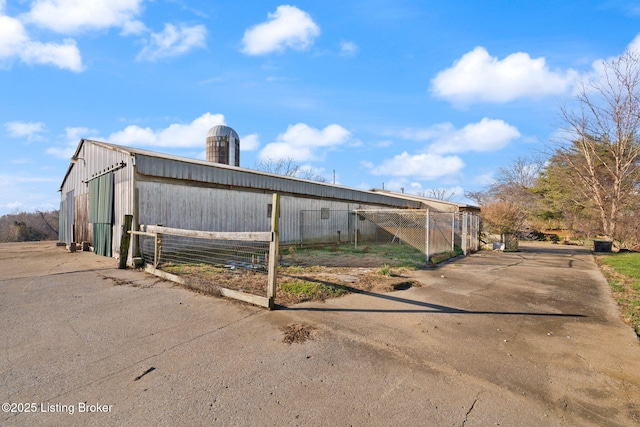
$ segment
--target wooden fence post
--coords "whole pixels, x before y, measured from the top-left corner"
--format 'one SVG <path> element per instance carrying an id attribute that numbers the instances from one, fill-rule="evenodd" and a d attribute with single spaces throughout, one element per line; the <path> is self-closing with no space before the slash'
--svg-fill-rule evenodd
<path id="1" fill-rule="evenodd" d="M 271 311 L 275 306 L 276 286 L 278 259 L 279 239 L 279 224 L 280 202 L 280 195 L 274 192 L 273 197 L 271 219 L 271 228 L 272 238 L 270 244 L 269 252 L 268 275 L 268 284 L 267 291 L 268 307 Z"/>
<path id="2" fill-rule="evenodd" d="M 154 268 L 157 268 L 160 262 L 160 259 L 162 251 L 162 243 L 163 235 L 160 233 L 156 233 L 155 241 L 154 262 Z"/>
<path id="3" fill-rule="evenodd" d="M 124 221 L 122 226 L 122 230 L 120 246 L 119 260 L 118 269 L 125 269 L 128 257 L 131 236 L 129 232 L 131 230 L 133 215 L 124 215 Z"/>
<path id="4" fill-rule="evenodd" d="M 426 261 L 429 262 L 430 258 L 430 225 L 430 211 L 427 207 L 426 211 L 425 232 L 425 249 Z"/>

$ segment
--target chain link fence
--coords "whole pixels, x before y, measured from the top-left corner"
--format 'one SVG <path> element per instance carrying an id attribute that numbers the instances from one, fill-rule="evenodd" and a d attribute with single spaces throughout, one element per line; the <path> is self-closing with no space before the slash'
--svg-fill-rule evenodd
<path id="1" fill-rule="evenodd" d="M 441 212 L 428 209 L 377 209 L 373 210 L 356 210 L 355 212 L 361 220 L 356 222 L 355 243 L 367 241 L 381 241 L 402 242 L 410 245 L 423 252 L 429 261 L 434 255 L 452 252 L 466 253 L 479 250 L 479 214 L 471 212 Z M 358 226 L 369 227 L 367 223 L 374 224 L 386 233 L 361 233 Z"/>

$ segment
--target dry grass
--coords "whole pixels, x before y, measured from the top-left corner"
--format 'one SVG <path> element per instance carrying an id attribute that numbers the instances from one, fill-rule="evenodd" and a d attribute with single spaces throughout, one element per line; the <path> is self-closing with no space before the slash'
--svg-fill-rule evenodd
<path id="1" fill-rule="evenodd" d="M 314 338 L 316 334 L 316 329 L 312 326 L 301 324 L 292 324 L 287 326 L 283 329 L 284 335 L 283 343 L 284 342 L 288 344 L 297 343 L 303 343 Z"/>
<path id="2" fill-rule="evenodd" d="M 413 254 L 406 255 L 407 250 L 395 244 L 392 250 L 387 249 L 370 254 L 368 250 L 351 253 L 348 247 L 344 253 L 326 250 L 299 250 L 283 255 L 281 265 L 278 269 L 276 304 L 286 306 L 306 301 L 321 301 L 326 299 L 339 297 L 350 293 L 369 292 L 388 292 L 420 285 L 407 277 L 406 273 L 415 268 L 415 261 L 408 260 Z M 186 287 L 214 295 L 219 295 L 219 288 L 231 289 L 265 297 L 267 290 L 267 272 L 219 267 L 201 264 L 162 265 L 163 270 L 186 279 Z M 420 261 L 419 255 L 415 260 Z"/>

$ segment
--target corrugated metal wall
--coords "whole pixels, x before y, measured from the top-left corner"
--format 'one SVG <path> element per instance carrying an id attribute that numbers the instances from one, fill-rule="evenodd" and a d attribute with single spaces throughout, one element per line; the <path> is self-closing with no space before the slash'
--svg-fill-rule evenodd
<path id="1" fill-rule="evenodd" d="M 138 178 L 136 182 L 139 193 L 140 215 L 140 223 L 148 225 L 160 224 L 169 227 L 208 231 L 270 231 L 269 206 L 272 202 L 272 194 L 246 191 L 188 186 L 166 181 L 148 181 Z M 322 200 L 289 196 L 281 196 L 280 239 L 283 244 L 299 244 L 301 237 L 301 211 L 328 209 L 333 212 L 338 211 L 346 212 L 355 208 L 372 208 L 373 206 L 336 201 Z M 323 222 L 307 223 L 305 233 L 316 236 L 322 232 Z M 332 241 L 334 233 L 333 229 L 328 241 Z M 344 233 L 349 233 L 345 228 Z"/>
<path id="2" fill-rule="evenodd" d="M 74 191 L 74 208 L 73 223 L 66 226 L 75 228 L 75 236 L 68 235 L 65 240 L 67 244 L 74 240 L 78 242 L 87 241 L 93 244 L 93 234 L 88 223 L 89 188 L 85 181 L 117 167 L 123 162 L 127 165 L 112 172 L 114 176 L 114 223 L 112 245 L 114 254 L 118 251 L 121 233 L 120 224 L 124 215 L 132 213 L 131 181 L 133 176 L 132 158 L 129 153 L 104 147 L 91 141 L 85 140 L 81 144 L 76 155 L 78 159 L 76 163 L 72 163 L 61 187 L 62 199 L 70 191 Z"/>
<path id="3" fill-rule="evenodd" d="M 326 200 L 338 200 L 350 203 L 363 203 L 401 208 L 420 208 L 422 204 L 418 201 L 394 197 L 383 193 L 376 193 L 345 187 L 254 171 L 198 161 L 189 162 L 176 159 L 156 157 L 136 154 L 136 168 L 138 173 L 145 176 L 186 181 L 184 185 L 197 185 L 198 183 L 215 184 L 230 189 L 261 190 L 266 193 L 277 192 L 281 194 L 300 195 L 306 199 L 315 198 Z"/>

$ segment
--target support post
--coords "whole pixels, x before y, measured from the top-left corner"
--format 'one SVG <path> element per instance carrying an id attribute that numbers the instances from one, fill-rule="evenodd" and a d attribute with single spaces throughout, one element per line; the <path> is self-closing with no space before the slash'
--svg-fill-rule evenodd
<path id="1" fill-rule="evenodd" d="M 127 262 L 130 243 L 131 235 L 128 231 L 131 231 L 133 216 L 131 215 L 125 215 L 122 227 L 118 269 L 125 269 Z"/>
<path id="2" fill-rule="evenodd" d="M 428 208 L 426 211 L 425 238 L 425 250 L 426 260 L 428 263 L 430 259 L 430 255 L 429 253 L 430 249 L 429 245 L 430 235 L 430 211 Z"/>
<path id="3" fill-rule="evenodd" d="M 300 210 L 300 235 L 300 248 L 303 248 L 304 240 L 304 210 Z"/>
<path id="4" fill-rule="evenodd" d="M 354 234 L 355 232 L 354 241 L 354 249 L 357 249 L 358 245 L 358 237 L 359 225 L 358 227 L 359 221 L 359 215 L 357 209 L 355 212 L 355 229 Z"/>
<path id="5" fill-rule="evenodd" d="M 452 238 L 451 245 L 451 250 L 454 251 L 455 249 L 455 232 L 456 227 L 455 226 L 456 214 L 454 211 L 452 214 L 452 229 L 451 240 Z"/>
<path id="6" fill-rule="evenodd" d="M 467 213 L 466 211 L 462 213 L 462 228 L 461 233 L 462 239 L 461 244 L 462 242 L 462 250 L 465 257 L 468 253 L 468 219 L 468 211 Z"/>
<path id="7" fill-rule="evenodd" d="M 275 307 L 276 285 L 278 260 L 279 238 L 279 224 L 280 202 L 280 195 L 274 192 L 272 204 L 271 227 L 272 237 L 270 244 L 269 252 L 268 275 L 268 284 L 267 291 L 268 307 L 271 311 Z"/>
<path id="8" fill-rule="evenodd" d="M 160 260 L 162 249 L 162 240 L 163 236 L 161 233 L 157 233 L 155 239 L 154 263 L 154 268 L 157 268 L 160 262 Z"/>

